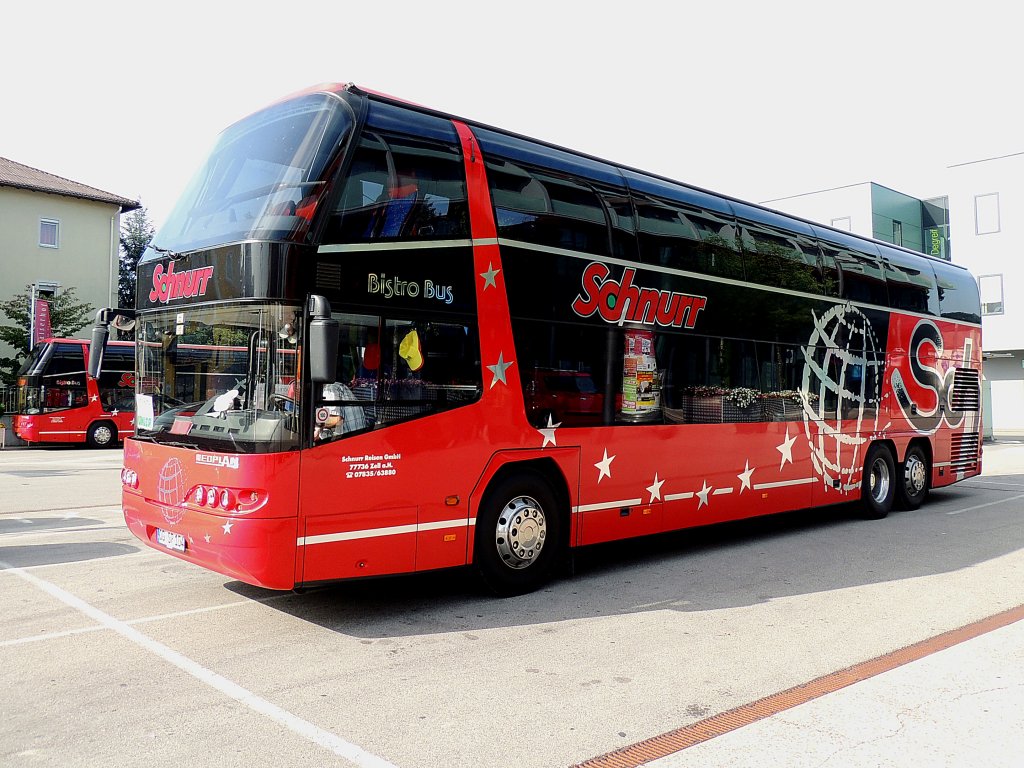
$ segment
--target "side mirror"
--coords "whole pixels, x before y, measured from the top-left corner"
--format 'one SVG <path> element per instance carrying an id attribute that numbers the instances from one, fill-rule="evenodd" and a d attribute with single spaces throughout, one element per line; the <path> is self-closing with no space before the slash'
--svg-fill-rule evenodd
<path id="1" fill-rule="evenodd" d="M 309 360 L 311 380 L 315 383 L 333 382 L 335 378 L 340 327 L 338 321 L 332 318 L 330 304 L 324 296 L 312 295 L 309 301 L 309 310 L 311 317 L 307 347 L 307 356 Z"/>
<path id="2" fill-rule="evenodd" d="M 135 325 L 135 311 L 128 309 L 115 309 L 107 307 L 97 311 L 95 321 L 92 329 L 87 372 L 89 377 L 97 379 L 101 367 L 107 341 L 109 337 L 109 326 L 113 325 L 117 330 L 128 331 L 133 329 Z"/>
<path id="3" fill-rule="evenodd" d="M 109 335 L 108 321 L 106 317 L 107 309 L 102 309 L 97 312 L 96 321 L 92 329 L 88 360 L 88 376 L 94 379 L 98 377 L 102 365 L 102 361 Z"/>

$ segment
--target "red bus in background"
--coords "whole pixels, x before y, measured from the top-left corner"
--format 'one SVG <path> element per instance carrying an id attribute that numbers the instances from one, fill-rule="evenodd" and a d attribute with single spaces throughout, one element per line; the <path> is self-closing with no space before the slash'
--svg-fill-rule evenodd
<path id="1" fill-rule="evenodd" d="M 472 565 L 495 591 L 506 594 L 535 589 L 572 547 L 821 505 L 855 501 L 866 518 L 920 505 L 930 490 L 981 472 L 981 317 L 977 283 L 967 271 L 944 261 L 346 85 L 333 85 L 291 96 L 227 128 L 139 264 L 136 310 L 106 310 L 94 329 L 93 349 L 103 350 L 106 320 L 134 320 L 138 354 L 136 434 L 125 442 L 122 498 L 126 524 L 138 539 L 173 556 L 255 585 L 283 589 L 341 579 Z M 608 114 L 623 123 L 623 137 L 644 134 L 625 108 Z M 219 346 L 236 350 L 232 360 L 187 351 Z"/>
<path id="2" fill-rule="evenodd" d="M 104 366 L 95 379 L 87 375 L 89 340 L 50 338 L 36 345 L 17 374 L 17 407 L 12 426 L 19 437 L 29 443 L 85 443 L 94 448 L 111 447 L 134 432 L 135 386 L 134 342 L 110 342 L 104 356 Z"/>

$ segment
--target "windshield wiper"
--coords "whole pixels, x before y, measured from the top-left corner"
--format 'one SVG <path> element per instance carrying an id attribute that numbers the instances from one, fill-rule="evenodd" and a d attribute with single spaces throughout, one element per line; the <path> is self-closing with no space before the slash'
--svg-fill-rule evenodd
<path id="1" fill-rule="evenodd" d="M 159 253 L 166 255 L 170 257 L 172 261 L 182 258 L 183 254 L 172 250 L 160 247 L 150 244 L 148 247 Z"/>

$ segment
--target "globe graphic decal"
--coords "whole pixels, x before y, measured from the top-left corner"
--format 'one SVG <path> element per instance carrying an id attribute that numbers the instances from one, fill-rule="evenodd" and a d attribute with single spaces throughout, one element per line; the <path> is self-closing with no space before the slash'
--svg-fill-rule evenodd
<path id="1" fill-rule="evenodd" d="M 882 378 L 882 363 L 878 354 L 878 343 L 867 316 L 850 304 L 834 306 L 819 318 L 812 312 L 814 330 L 803 352 L 805 361 L 802 380 L 804 427 L 814 468 L 827 487 L 845 494 L 860 489 L 863 468 L 865 443 L 878 428 L 879 384 Z"/>
<path id="2" fill-rule="evenodd" d="M 157 491 L 158 499 L 164 519 L 171 525 L 178 523 L 184 516 L 183 502 L 186 488 L 186 481 L 184 469 L 180 461 L 176 458 L 171 458 L 162 467 L 159 474 Z"/>

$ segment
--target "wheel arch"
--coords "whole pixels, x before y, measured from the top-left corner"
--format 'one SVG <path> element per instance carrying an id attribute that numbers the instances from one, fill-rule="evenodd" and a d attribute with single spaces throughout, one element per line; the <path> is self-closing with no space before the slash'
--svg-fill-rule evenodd
<path id="1" fill-rule="evenodd" d="M 894 463 L 897 464 L 902 461 L 900 452 L 894 440 L 887 437 L 869 441 L 865 453 L 865 458 L 873 446 L 880 445 L 886 447 L 889 451 Z M 905 458 L 905 452 L 909 447 L 909 444 L 902 454 Z"/>
<path id="2" fill-rule="evenodd" d="M 558 543 L 560 547 L 570 545 L 576 541 L 576 531 L 574 525 L 574 517 L 571 513 L 575 491 L 578 487 L 579 461 L 579 449 L 559 449 L 540 453 L 512 451 L 495 454 L 488 463 L 471 493 L 470 500 L 470 517 L 475 521 L 488 491 L 506 478 L 520 472 L 531 472 L 540 476 L 549 486 L 555 497 L 562 524 L 562 538 Z M 475 547 L 471 545 L 468 549 L 468 562 L 473 563 Z"/>
<path id="3" fill-rule="evenodd" d="M 934 466 L 934 459 L 932 442 L 927 436 L 919 436 L 911 439 L 906 445 L 902 455 L 899 459 L 899 463 L 903 464 L 906 460 L 906 454 L 914 447 L 920 447 L 923 451 L 928 462 L 929 468 Z"/>

